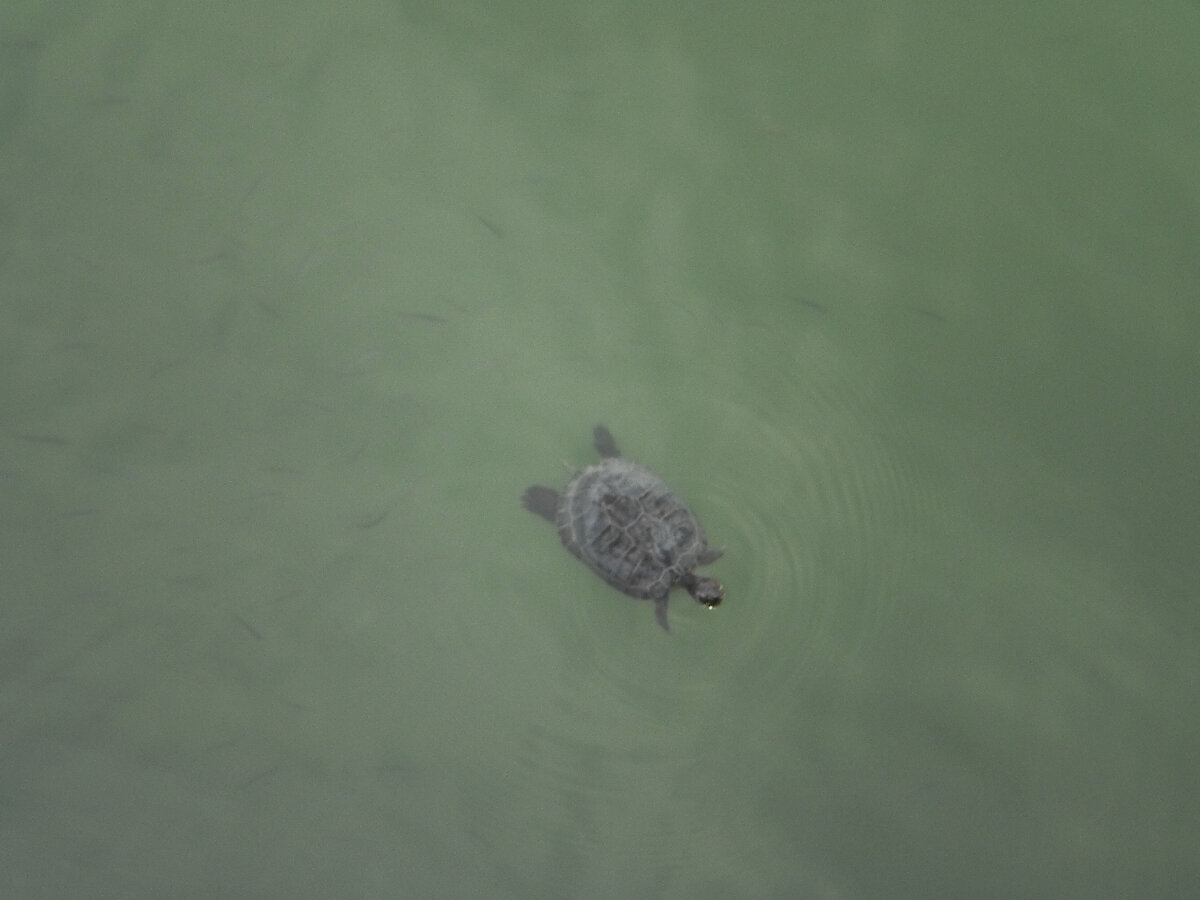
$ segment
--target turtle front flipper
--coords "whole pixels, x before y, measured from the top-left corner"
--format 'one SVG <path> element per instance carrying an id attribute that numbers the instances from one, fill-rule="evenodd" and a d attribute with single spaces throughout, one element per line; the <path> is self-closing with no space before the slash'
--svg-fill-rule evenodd
<path id="1" fill-rule="evenodd" d="M 662 596 L 654 599 L 656 617 L 658 622 L 666 632 L 670 632 L 667 615 L 668 605 L 668 600 L 667 596 Z"/>
<path id="2" fill-rule="evenodd" d="M 610 431 L 603 425 L 598 424 L 593 430 L 594 445 L 595 449 L 601 456 L 606 458 L 619 457 L 620 453 L 615 441 Z"/>

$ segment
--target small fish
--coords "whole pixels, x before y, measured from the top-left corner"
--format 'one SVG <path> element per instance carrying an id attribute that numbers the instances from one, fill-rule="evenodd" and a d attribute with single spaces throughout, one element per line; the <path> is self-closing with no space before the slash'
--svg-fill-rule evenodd
<path id="1" fill-rule="evenodd" d="M 243 627 L 251 636 L 260 641 L 264 640 L 264 634 L 247 620 L 235 612 L 230 612 L 235 621 Z"/>
<path id="2" fill-rule="evenodd" d="M 501 239 L 505 238 L 503 230 L 484 217 L 477 215 L 476 217 L 481 224 L 495 237 Z"/>

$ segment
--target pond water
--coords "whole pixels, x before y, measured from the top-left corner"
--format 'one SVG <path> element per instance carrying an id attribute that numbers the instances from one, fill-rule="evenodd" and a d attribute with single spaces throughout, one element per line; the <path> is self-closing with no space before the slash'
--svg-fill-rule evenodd
<path id="1" fill-rule="evenodd" d="M 988 10 L 945 4 L 734 4 L 359 4 L 24 4 L 1 51 L 0 200 L 0 565 L 0 885 L 5 896 L 574 897 L 1185 897 L 1200 874 L 1200 722 L 1198 301 L 1200 8 L 1176 3 Z M 726 601 L 711 612 L 676 592 L 667 635 L 646 603 L 622 596 L 586 570 L 518 500 L 529 483 L 560 484 L 595 457 L 590 430 L 599 422 L 689 501 L 724 557 L 706 569 L 725 584 Z"/>

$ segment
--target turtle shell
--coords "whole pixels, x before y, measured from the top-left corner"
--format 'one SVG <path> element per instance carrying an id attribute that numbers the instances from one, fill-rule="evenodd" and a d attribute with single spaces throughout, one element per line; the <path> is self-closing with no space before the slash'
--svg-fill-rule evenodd
<path id="1" fill-rule="evenodd" d="M 635 598 L 662 600 L 684 575 L 711 557 L 703 530 L 690 508 L 651 469 L 621 457 L 609 457 L 580 471 L 565 487 L 557 510 L 556 525 L 563 544 L 610 585 Z"/>

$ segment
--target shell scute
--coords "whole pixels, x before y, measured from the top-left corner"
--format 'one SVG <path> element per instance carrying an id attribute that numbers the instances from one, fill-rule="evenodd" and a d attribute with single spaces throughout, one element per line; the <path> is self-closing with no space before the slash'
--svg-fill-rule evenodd
<path id="1" fill-rule="evenodd" d="M 634 596 L 653 599 L 664 595 L 683 575 L 697 564 L 708 545 L 693 513 L 658 476 L 642 465 L 623 458 L 608 458 L 579 472 L 565 487 L 559 509 L 558 524 L 561 537 L 568 549 L 614 587 Z"/>

